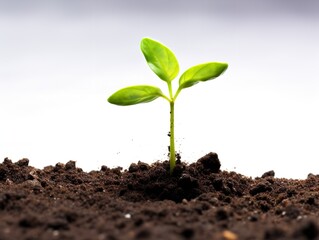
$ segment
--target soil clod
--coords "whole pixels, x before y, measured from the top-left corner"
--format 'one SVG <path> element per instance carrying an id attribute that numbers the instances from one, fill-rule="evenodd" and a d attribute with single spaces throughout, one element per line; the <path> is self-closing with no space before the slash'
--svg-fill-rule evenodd
<path id="1" fill-rule="evenodd" d="M 272 170 L 270 171 L 268 171 L 263 174 L 262 173 L 262 178 L 270 177 L 274 177 L 275 176 L 275 172 Z"/>
<path id="2" fill-rule="evenodd" d="M 213 173 L 218 173 L 220 169 L 221 165 L 217 154 L 211 152 L 206 155 L 198 160 L 197 163 L 202 164 L 204 170 L 208 170 Z"/>

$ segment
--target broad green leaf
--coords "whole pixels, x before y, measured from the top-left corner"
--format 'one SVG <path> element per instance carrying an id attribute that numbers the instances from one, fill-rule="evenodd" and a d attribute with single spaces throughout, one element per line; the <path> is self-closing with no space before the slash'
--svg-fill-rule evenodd
<path id="1" fill-rule="evenodd" d="M 218 77 L 219 76 L 227 69 L 228 65 L 227 63 L 209 62 L 210 63 L 206 63 L 194 66 L 185 71 L 182 75 L 179 80 L 179 90 L 190 87 L 196 84 L 201 81 L 205 81 L 213 79 Z"/>
<path id="2" fill-rule="evenodd" d="M 108 102 L 112 103 L 112 104 L 124 106 L 137 104 L 142 103 L 146 103 L 152 101 L 161 96 L 163 97 L 164 96 L 162 92 L 159 88 L 153 86 L 145 85 L 136 85 L 138 86 L 133 86 L 124 88 L 119 90 L 113 94 L 108 98 Z"/>
<path id="3" fill-rule="evenodd" d="M 172 51 L 165 46 L 158 42 L 148 38 L 143 38 L 141 42 L 141 49 L 149 66 L 156 75 L 163 80 L 167 82 L 171 81 L 176 77 L 179 72 L 179 65 L 177 60 L 175 56 Z"/>

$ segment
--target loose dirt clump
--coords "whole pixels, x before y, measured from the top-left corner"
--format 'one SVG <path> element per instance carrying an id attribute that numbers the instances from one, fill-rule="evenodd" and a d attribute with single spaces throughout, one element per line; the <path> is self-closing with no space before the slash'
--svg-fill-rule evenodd
<path id="1" fill-rule="evenodd" d="M 71 239 L 82 240 L 86 239 L 109 240 L 150 239 L 158 240 L 191 239 L 220 239 L 229 240 L 252 239 L 319 239 L 319 177 L 310 173 L 306 180 L 296 180 L 275 178 L 275 171 L 270 171 L 255 179 L 249 178 L 234 172 L 220 171 L 221 164 L 216 153 L 209 153 L 194 163 L 187 165 L 178 160 L 174 173 L 169 175 L 169 162 L 157 162 L 151 165 L 142 162 L 134 163 L 126 170 L 102 166 L 100 171 L 92 171 L 88 173 L 77 167 L 74 161 L 47 167 L 41 170 L 30 166 L 27 158 L 14 163 L 7 158 L 0 165 L 0 240 L 23 239 Z"/>

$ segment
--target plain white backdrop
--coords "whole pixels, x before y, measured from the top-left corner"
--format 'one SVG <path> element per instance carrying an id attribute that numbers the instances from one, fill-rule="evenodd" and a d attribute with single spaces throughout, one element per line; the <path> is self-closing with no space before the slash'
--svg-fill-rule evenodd
<path id="1" fill-rule="evenodd" d="M 87 171 L 99 169 L 101 165 L 128 167 L 131 162 L 144 161 L 150 163 L 168 158 L 169 104 L 161 98 L 151 103 L 128 107 L 119 107 L 108 104 L 106 98 L 118 89 L 129 85 L 146 84 L 159 86 L 166 92 L 166 85 L 149 69 L 139 48 L 140 40 L 144 37 L 151 37 L 167 45 L 177 56 L 182 72 L 193 65 L 209 61 L 229 62 L 229 69 L 220 78 L 182 91 L 176 103 L 176 147 L 182 156 L 182 160 L 191 163 L 211 151 L 218 153 L 224 170 L 234 171 L 250 176 L 259 176 L 266 171 L 273 169 L 278 177 L 305 178 L 308 173 L 319 173 L 319 156 L 318 149 L 319 135 L 318 116 L 319 96 L 318 71 L 319 57 L 319 5 L 314 1 L 241 1 L 239 5 L 235 0 L 216 1 L 101 1 L 1 1 L 0 20 L 0 158 L 10 157 L 14 162 L 24 157 L 30 158 L 30 164 L 38 168 L 75 159 L 78 166 Z"/>

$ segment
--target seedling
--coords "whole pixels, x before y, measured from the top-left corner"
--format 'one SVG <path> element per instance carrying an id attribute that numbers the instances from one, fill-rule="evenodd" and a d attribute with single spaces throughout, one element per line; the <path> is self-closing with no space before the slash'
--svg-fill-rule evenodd
<path id="1" fill-rule="evenodd" d="M 135 104 L 151 102 L 159 97 L 166 99 L 170 105 L 170 173 L 172 173 L 175 167 L 176 162 L 174 132 L 174 107 L 176 99 L 181 91 L 186 88 L 190 87 L 200 82 L 204 82 L 218 77 L 227 69 L 228 63 L 210 62 L 196 65 L 188 69 L 180 76 L 178 89 L 173 95 L 172 82 L 175 79 L 179 72 L 179 64 L 173 52 L 168 48 L 162 44 L 154 40 L 147 38 L 143 38 L 140 47 L 149 66 L 158 77 L 167 83 L 169 95 L 165 95 L 158 87 L 147 85 L 137 85 L 124 88 L 117 91 L 108 98 L 108 102 L 122 106 L 135 105 Z"/>

